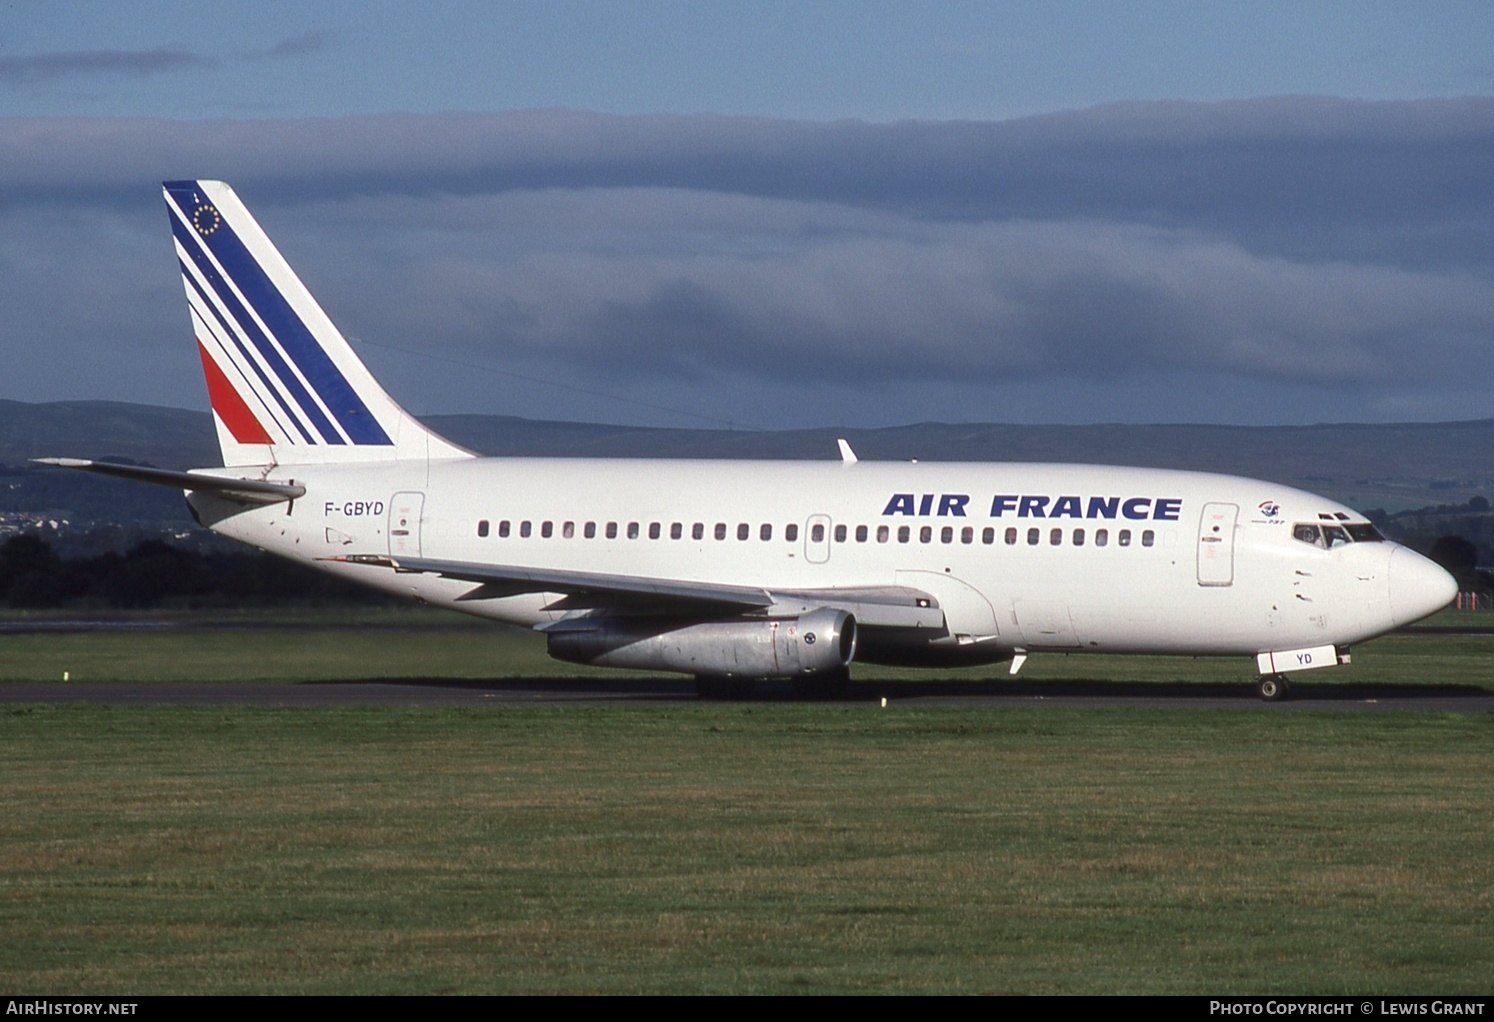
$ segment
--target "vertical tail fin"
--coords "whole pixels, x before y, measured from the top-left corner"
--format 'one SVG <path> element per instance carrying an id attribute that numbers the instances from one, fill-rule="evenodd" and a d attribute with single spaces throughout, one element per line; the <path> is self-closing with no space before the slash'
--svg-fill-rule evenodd
<path id="1" fill-rule="evenodd" d="M 173 181 L 164 183 L 164 192 L 225 466 L 468 457 L 472 454 L 427 429 L 405 411 L 382 389 L 228 184 L 214 181 Z"/>

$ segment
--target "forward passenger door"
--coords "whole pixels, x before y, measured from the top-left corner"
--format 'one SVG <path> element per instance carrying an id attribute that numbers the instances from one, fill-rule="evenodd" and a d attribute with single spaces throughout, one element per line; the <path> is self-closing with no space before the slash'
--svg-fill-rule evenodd
<path id="1" fill-rule="evenodd" d="M 1234 546 L 1238 506 L 1232 503 L 1209 503 L 1204 505 L 1199 522 L 1197 549 L 1197 581 L 1200 586 L 1226 587 L 1233 584 Z"/>

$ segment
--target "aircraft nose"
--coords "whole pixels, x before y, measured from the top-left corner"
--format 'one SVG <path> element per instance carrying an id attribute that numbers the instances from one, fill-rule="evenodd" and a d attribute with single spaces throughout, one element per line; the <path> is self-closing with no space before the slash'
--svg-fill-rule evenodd
<path id="1" fill-rule="evenodd" d="M 1456 595 L 1457 585 L 1453 577 L 1437 564 L 1407 548 L 1397 547 L 1391 554 L 1388 575 L 1389 596 L 1392 620 L 1398 626 L 1420 620 L 1449 604 Z"/>

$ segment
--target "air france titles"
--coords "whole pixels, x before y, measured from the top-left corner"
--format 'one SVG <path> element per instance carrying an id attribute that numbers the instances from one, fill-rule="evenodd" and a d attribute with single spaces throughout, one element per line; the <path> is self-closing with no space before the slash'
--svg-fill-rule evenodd
<path id="1" fill-rule="evenodd" d="M 1060 495 L 998 494 L 991 499 L 990 518 L 1065 519 L 1110 519 L 1166 521 L 1179 521 L 1182 498 Z M 883 511 L 883 516 L 935 517 L 967 517 L 967 507 L 971 499 L 969 494 L 928 494 L 894 493 Z"/>

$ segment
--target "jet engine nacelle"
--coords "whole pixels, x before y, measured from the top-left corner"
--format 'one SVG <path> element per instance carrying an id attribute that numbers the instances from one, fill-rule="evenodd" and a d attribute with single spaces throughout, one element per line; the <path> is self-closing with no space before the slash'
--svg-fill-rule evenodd
<path id="1" fill-rule="evenodd" d="M 857 631 L 854 617 L 842 610 L 823 608 L 795 618 L 706 622 L 681 625 L 657 619 L 610 619 L 589 630 L 550 632 L 547 651 L 553 658 L 587 665 L 684 672 L 697 675 L 757 678 L 791 677 L 839 670 L 849 665 L 855 654 Z"/>

